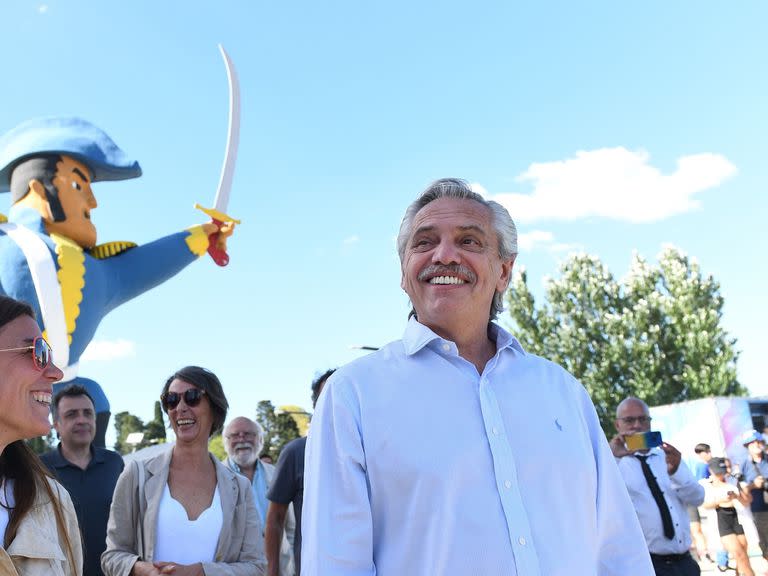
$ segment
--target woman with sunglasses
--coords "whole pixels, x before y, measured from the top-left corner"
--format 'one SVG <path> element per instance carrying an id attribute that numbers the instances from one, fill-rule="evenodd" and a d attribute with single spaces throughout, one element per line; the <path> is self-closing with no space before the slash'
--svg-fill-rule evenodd
<path id="1" fill-rule="evenodd" d="M 116 485 L 107 532 L 107 548 L 102 557 L 102 567 L 106 576 L 156 576 L 164 574 L 179 576 L 206 575 L 248 576 L 265 573 L 266 563 L 258 515 L 248 479 L 228 469 L 208 451 L 209 438 L 222 429 L 228 407 L 219 379 L 211 371 L 195 366 L 188 366 L 175 373 L 166 382 L 161 393 L 161 403 L 176 437 L 174 447 L 158 456 L 126 466 Z"/>
<path id="2" fill-rule="evenodd" d="M 30 305 L 0 295 L 0 534 L 2 541 L 0 552 L 0 574 L 26 576 L 80 576 L 82 572 L 82 550 L 79 529 L 73 505 L 68 492 L 49 475 L 45 467 L 23 440 L 45 435 L 50 431 L 49 414 L 53 383 L 62 378 L 62 371 L 52 363 L 50 346 L 43 338 Z"/>

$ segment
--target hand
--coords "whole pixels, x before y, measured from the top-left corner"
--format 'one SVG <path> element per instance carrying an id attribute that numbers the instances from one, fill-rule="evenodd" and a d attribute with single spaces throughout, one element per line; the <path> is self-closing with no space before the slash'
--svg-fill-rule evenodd
<path id="1" fill-rule="evenodd" d="M 681 460 L 681 453 L 674 447 L 666 442 L 662 442 L 661 447 L 665 453 L 668 472 L 670 476 L 674 474 L 678 470 Z"/>
<path id="2" fill-rule="evenodd" d="M 757 476 L 752 482 L 753 486 L 757 489 L 763 489 L 765 483 L 765 479 L 761 476 Z"/>
<path id="3" fill-rule="evenodd" d="M 730 491 L 727 494 L 727 498 L 729 501 L 737 498 L 737 496 L 736 492 Z"/>
<path id="4" fill-rule="evenodd" d="M 224 223 L 220 226 L 212 222 L 209 222 L 202 225 L 204 232 L 208 235 L 219 233 L 216 242 L 216 248 L 226 252 L 227 239 L 234 233 L 235 223 L 230 221 Z"/>
<path id="5" fill-rule="evenodd" d="M 133 566 L 130 573 L 131 576 L 160 576 L 162 574 L 156 566 L 149 562 L 143 561 L 137 561 Z"/>
<path id="6" fill-rule="evenodd" d="M 612 452 L 614 457 L 619 458 L 633 454 L 625 447 L 623 436 L 618 434 L 613 437 L 609 443 Z"/>
<path id="7" fill-rule="evenodd" d="M 190 565 L 186 565 L 169 562 L 154 562 L 154 567 L 158 570 L 158 574 L 163 575 L 171 574 L 175 576 L 204 576 L 204 572 L 202 568 L 202 564 L 198 563 Z"/>

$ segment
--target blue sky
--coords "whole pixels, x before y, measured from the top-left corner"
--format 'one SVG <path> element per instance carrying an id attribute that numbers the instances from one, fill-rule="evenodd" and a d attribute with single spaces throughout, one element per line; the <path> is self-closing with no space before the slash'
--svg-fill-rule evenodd
<path id="1" fill-rule="evenodd" d="M 206 257 L 161 286 L 107 316 L 80 373 L 102 383 L 116 412 L 126 410 L 148 419 L 165 377 L 183 364 L 201 364 L 220 374 L 235 414 L 252 414 L 259 399 L 309 407 L 309 384 L 315 373 L 359 356 L 350 344 L 380 345 L 401 336 L 409 305 L 400 287 L 394 239 L 404 209 L 432 179 L 461 176 L 507 205 L 522 234 L 519 261 L 537 290 L 570 250 L 582 250 L 599 256 L 618 277 L 626 272 L 634 251 L 653 261 L 666 243 L 678 246 L 719 280 L 726 302 L 724 323 L 740 348 L 739 377 L 754 395 L 768 393 L 760 358 L 766 315 L 762 300 L 766 278 L 764 251 L 767 111 L 765 66 L 767 3 L 631 2 L 266 2 L 253 0 L 210 2 L 13 1 L 0 3 L 0 45 L 4 74 L 0 133 L 35 115 L 78 114 L 103 128 L 145 170 L 141 179 L 94 186 L 100 207 L 92 213 L 102 241 L 129 240 L 143 243 L 205 220 L 191 205 L 212 203 L 226 143 L 228 83 L 216 44 L 223 43 L 238 69 L 242 93 L 241 143 L 229 212 L 244 222 L 230 242 L 231 265 L 221 270 Z M 7 212 L 10 198 L 0 199 L 0 212 Z"/>

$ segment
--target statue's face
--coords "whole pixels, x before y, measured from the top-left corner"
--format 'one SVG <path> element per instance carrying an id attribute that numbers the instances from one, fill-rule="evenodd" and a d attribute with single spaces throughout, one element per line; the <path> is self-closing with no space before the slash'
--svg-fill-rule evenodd
<path id="1" fill-rule="evenodd" d="M 97 203 L 91 189 L 90 180 L 90 172 L 85 165 L 71 157 L 63 155 L 57 164 L 57 170 L 52 182 L 57 189 L 59 199 L 66 218 L 62 221 L 56 222 L 46 218 L 46 227 L 49 233 L 59 234 L 72 240 L 85 249 L 91 248 L 96 245 L 97 233 L 90 215 L 91 211 L 97 207 Z"/>

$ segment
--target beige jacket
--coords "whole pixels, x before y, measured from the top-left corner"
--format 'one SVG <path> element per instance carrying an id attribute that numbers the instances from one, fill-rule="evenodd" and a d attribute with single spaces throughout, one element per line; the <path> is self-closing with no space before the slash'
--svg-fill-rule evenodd
<path id="1" fill-rule="evenodd" d="M 38 491 L 35 503 L 19 526 L 16 536 L 9 546 L 7 550 L 0 548 L 0 576 L 81 576 L 83 559 L 80 532 L 75 511 L 69 494 L 59 483 L 52 479 L 47 479 L 54 493 L 58 493 L 64 517 L 66 531 L 69 537 L 76 566 L 71 566 L 68 560 L 64 540 L 58 530 L 54 510 L 46 492 L 42 488 Z"/>
<path id="2" fill-rule="evenodd" d="M 107 527 L 106 550 L 102 555 L 101 563 L 105 576 L 127 576 L 137 560 L 153 561 L 159 503 L 165 486 L 168 480 L 169 467 L 173 451 L 168 450 L 155 457 L 127 465 L 117 481 Z M 215 562 L 203 563 L 204 573 L 208 576 L 249 576 L 266 574 L 266 562 L 258 515 L 254 505 L 251 489 L 247 479 L 233 472 L 211 455 L 216 467 L 217 481 L 224 520 L 216 549 Z M 138 471 L 137 465 L 144 468 L 143 505 L 139 504 Z M 139 550 L 139 529 L 143 540 L 143 550 Z M 143 518 L 139 519 L 140 509 L 144 510 Z"/>

